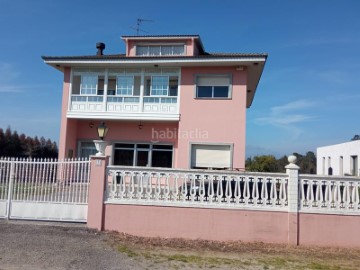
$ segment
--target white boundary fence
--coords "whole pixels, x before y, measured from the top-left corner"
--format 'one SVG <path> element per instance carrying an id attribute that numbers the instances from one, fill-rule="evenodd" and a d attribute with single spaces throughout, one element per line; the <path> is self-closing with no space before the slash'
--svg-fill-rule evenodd
<path id="1" fill-rule="evenodd" d="M 222 208 L 310 213 L 353 215 L 360 215 L 360 179 L 353 177 L 334 177 L 310 175 L 298 175 L 298 168 L 294 163 L 287 167 L 287 173 L 282 174 L 268 173 L 254 173 L 227 171 L 217 171 L 162 169 L 137 167 L 109 166 L 107 170 L 108 178 L 106 203 L 119 204 L 131 204 L 191 207 Z"/>
<path id="2" fill-rule="evenodd" d="M 107 203 L 139 204 L 162 205 L 188 207 L 234 208 L 243 209 L 278 211 L 287 211 L 287 192 L 288 178 L 286 174 L 241 173 L 237 172 L 188 170 L 161 169 L 149 168 L 120 167 L 110 166 L 108 169 L 109 180 L 107 190 Z"/>
<path id="3" fill-rule="evenodd" d="M 87 215 L 87 209 L 90 162 L 84 159 L 52 160 L 54 159 L 20 159 L 0 158 L 0 217 L 19 219 L 54 220 L 74 221 L 85 222 Z"/>
<path id="4" fill-rule="evenodd" d="M 340 177 L 305 175 L 299 175 L 300 191 L 300 212 L 316 213 L 319 212 L 331 214 L 349 214 L 360 215 L 360 179 L 353 177 Z"/>

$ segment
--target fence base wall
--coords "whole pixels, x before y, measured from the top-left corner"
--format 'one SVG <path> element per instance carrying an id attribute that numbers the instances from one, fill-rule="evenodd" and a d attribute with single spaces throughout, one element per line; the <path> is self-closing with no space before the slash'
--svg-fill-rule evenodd
<path id="1" fill-rule="evenodd" d="M 271 243 L 287 243 L 288 239 L 288 212 L 231 210 L 223 209 L 190 208 L 135 205 L 105 204 L 104 230 L 113 230 L 139 236 L 150 237 L 197 239 L 223 241 L 259 241 Z"/>
<path id="2" fill-rule="evenodd" d="M 316 214 L 299 213 L 298 224 L 297 235 L 289 228 L 289 221 L 294 218 L 291 213 L 283 212 L 239 210 L 225 209 L 191 208 L 114 204 L 105 204 L 104 215 L 104 230 L 123 232 L 137 236 L 150 237 L 197 239 L 220 241 L 233 241 L 256 242 L 274 243 L 309 246 L 360 247 L 360 234 L 356 233 L 360 223 L 360 216 L 355 216 Z"/>
<path id="3" fill-rule="evenodd" d="M 360 235 L 358 232 L 360 224 L 360 216 L 353 215 L 353 216 L 326 214 L 315 214 L 299 213 L 299 244 L 302 245 L 330 246 L 353 247 L 360 247 Z"/>

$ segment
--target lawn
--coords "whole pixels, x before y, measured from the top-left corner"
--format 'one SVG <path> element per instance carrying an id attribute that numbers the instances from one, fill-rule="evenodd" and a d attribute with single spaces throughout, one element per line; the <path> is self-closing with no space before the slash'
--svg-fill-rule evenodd
<path id="1" fill-rule="evenodd" d="M 154 268 L 163 269 L 249 269 L 247 270 L 260 269 L 265 270 L 269 269 L 320 270 L 334 270 L 343 269 L 352 270 L 359 269 L 360 261 L 360 249 L 331 248 L 317 247 L 298 247 L 275 244 L 234 242 L 220 242 L 197 240 L 146 238 L 111 232 L 111 243 L 119 252 L 123 253 L 137 261 L 146 261 L 150 269 Z"/>

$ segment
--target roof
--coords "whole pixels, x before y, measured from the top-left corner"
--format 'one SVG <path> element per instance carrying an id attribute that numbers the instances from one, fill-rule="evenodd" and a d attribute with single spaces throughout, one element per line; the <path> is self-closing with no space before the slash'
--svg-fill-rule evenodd
<path id="1" fill-rule="evenodd" d="M 64 67 L 83 67 L 87 66 L 91 63 L 94 67 L 117 67 L 121 64 L 123 67 L 146 66 L 155 66 L 153 65 L 166 66 L 186 67 L 195 66 L 233 66 L 241 68 L 245 66 L 248 74 L 247 87 L 247 107 L 251 106 L 256 90 L 258 84 L 263 71 L 268 54 L 266 53 L 230 53 L 216 52 L 210 53 L 205 51 L 199 35 L 147 35 L 141 36 L 123 35 L 122 40 L 147 40 L 152 39 L 156 40 L 167 39 L 194 39 L 198 46 L 199 50 L 199 54 L 194 56 L 126 56 L 126 54 L 96 55 L 68 56 L 42 56 L 43 60 L 48 64 L 59 70 L 63 71 Z"/>
<path id="2" fill-rule="evenodd" d="M 127 56 L 124 54 L 102 55 L 94 55 L 72 56 L 42 56 L 43 60 L 47 61 L 52 60 L 58 60 L 62 61 L 67 60 L 126 60 L 157 60 L 182 59 L 203 59 L 230 58 L 228 59 L 235 58 L 243 57 L 252 58 L 263 57 L 267 58 L 268 54 L 264 53 L 205 53 L 205 54 L 194 56 L 141 56 Z"/>
<path id="3" fill-rule="evenodd" d="M 201 37 L 197 34 L 192 34 L 188 35 L 123 35 L 122 38 L 132 38 L 136 39 L 143 38 L 189 38 L 199 38 Z"/>

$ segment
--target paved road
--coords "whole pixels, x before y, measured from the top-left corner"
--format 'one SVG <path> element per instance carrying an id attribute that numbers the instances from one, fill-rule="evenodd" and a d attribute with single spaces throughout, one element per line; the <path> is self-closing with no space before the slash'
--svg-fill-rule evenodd
<path id="1" fill-rule="evenodd" d="M 110 245 L 107 240 L 109 236 L 105 234 L 86 229 L 84 225 L 80 224 L 64 224 L 44 222 L 36 222 L 10 221 L 0 220 L 0 270 L 13 270 L 24 269 L 29 270 L 52 269 L 56 270 L 71 269 L 84 269 L 88 270 L 95 269 L 145 269 L 146 267 L 138 262 L 115 250 Z"/>

